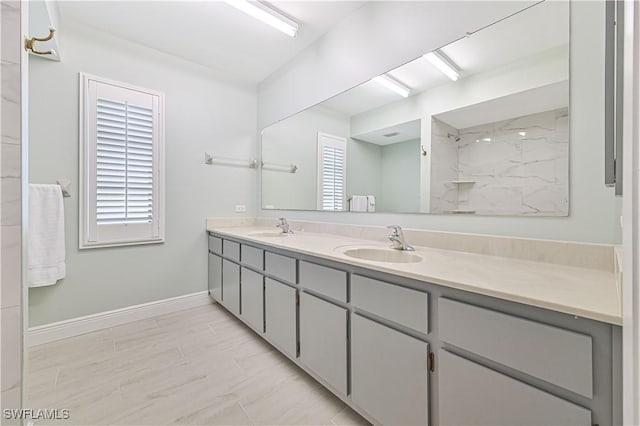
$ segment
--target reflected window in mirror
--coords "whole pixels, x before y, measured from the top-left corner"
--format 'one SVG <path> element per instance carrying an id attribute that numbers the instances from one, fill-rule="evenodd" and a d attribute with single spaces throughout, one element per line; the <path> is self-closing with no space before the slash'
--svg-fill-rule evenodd
<path id="1" fill-rule="evenodd" d="M 317 166 L 318 172 L 318 186 L 317 190 L 319 195 L 318 205 L 318 209 L 326 211 L 343 211 L 345 206 L 346 164 L 346 138 L 337 136 L 322 132 L 318 132 L 318 152 L 317 156 L 318 160 Z"/>

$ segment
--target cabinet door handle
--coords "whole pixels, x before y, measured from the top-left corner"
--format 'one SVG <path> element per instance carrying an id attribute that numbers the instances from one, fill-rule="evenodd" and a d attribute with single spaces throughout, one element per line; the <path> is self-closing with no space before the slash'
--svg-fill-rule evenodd
<path id="1" fill-rule="evenodd" d="M 432 372 L 435 370 L 435 357 L 433 352 L 429 352 L 428 357 L 428 369 L 431 373 Z"/>

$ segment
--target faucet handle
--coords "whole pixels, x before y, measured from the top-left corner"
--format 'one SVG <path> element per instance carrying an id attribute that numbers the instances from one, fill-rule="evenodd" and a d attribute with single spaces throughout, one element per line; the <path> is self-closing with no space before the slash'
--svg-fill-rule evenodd
<path id="1" fill-rule="evenodd" d="M 402 231 L 402 230 L 401 226 L 397 225 L 388 225 L 387 228 L 389 229 L 393 229 L 394 233 L 395 236 L 399 235 Z"/>

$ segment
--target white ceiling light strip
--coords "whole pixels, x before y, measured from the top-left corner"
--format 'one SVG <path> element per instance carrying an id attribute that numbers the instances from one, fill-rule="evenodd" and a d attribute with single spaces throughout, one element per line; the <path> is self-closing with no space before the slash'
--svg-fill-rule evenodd
<path id="1" fill-rule="evenodd" d="M 385 74 L 381 75 L 373 78 L 372 80 L 390 90 L 396 93 L 405 98 L 409 96 L 410 92 L 409 88 L 403 84 L 389 76 Z"/>
<path id="2" fill-rule="evenodd" d="M 433 65 L 437 68 L 449 78 L 455 82 L 459 77 L 459 71 L 457 66 L 447 57 L 442 53 L 437 50 L 426 54 L 423 56 Z"/>
<path id="3" fill-rule="evenodd" d="M 268 3 L 260 1 L 236 0 L 223 0 L 228 4 L 249 15 L 275 28 L 291 37 L 295 37 L 298 30 L 298 24 L 272 7 Z"/>

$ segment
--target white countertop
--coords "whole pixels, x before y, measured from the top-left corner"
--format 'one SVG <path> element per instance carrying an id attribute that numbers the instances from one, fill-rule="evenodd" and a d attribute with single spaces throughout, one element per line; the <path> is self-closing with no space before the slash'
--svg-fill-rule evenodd
<path id="1" fill-rule="evenodd" d="M 274 228 L 248 226 L 244 227 L 207 227 L 208 231 L 258 243 L 369 269 L 529 305 L 618 325 L 622 325 L 621 295 L 615 272 L 609 271 L 529 261 L 503 257 L 424 247 L 416 247 L 415 253 L 422 257 L 422 261 L 415 263 L 392 263 L 362 260 L 347 256 L 342 253 L 345 249 L 355 247 L 388 248 L 389 243 L 345 237 L 338 235 L 307 232 L 297 232 L 293 235 L 281 237 L 266 237 L 250 235 L 261 232 L 274 232 Z"/>

